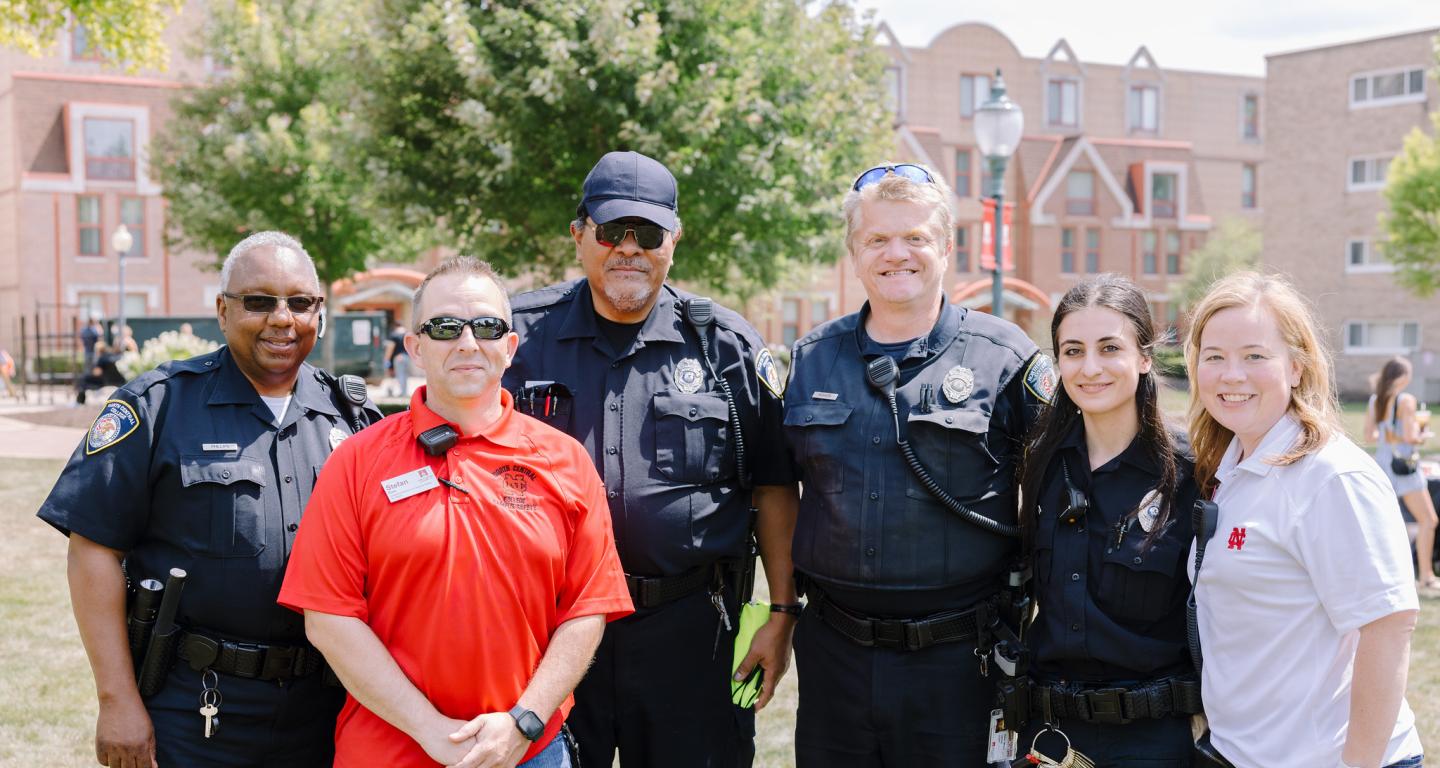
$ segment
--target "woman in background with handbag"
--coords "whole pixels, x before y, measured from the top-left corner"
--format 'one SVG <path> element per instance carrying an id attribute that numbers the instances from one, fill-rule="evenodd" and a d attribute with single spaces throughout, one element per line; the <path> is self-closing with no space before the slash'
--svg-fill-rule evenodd
<path id="1" fill-rule="evenodd" d="M 1440 580 L 1435 573 L 1433 551 L 1437 521 L 1437 515 L 1423 475 L 1418 469 L 1419 453 L 1418 447 L 1427 438 L 1417 417 L 1416 397 L 1404 391 L 1411 381 L 1412 370 L 1410 362 L 1401 356 L 1387 361 L 1380 371 L 1366 411 L 1365 434 L 1367 440 L 1375 440 L 1377 444 L 1375 458 L 1388 477 L 1418 526 L 1415 543 L 1417 559 L 1417 587 L 1432 594 L 1440 587 Z"/>

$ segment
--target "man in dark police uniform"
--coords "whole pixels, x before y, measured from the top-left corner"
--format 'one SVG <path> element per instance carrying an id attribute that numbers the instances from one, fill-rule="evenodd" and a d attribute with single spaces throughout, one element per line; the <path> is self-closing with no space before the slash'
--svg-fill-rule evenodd
<path id="1" fill-rule="evenodd" d="M 61 475 L 38 515 L 69 536 L 68 574 L 76 619 L 100 695 L 95 747 L 99 763 L 110 766 L 299 766 L 329 765 L 333 749 L 334 718 L 344 698 L 341 688 L 325 685 L 321 657 L 305 641 L 301 616 L 275 604 L 290 547 L 319 469 L 336 445 L 379 415 L 372 404 L 352 405 L 330 376 L 304 363 L 322 326 L 320 286 L 313 262 L 298 241 L 279 232 L 261 232 L 238 243 L 225 260 L 215 309 L 227 344 L 213 353 L 161 365 L 115 391 Z M 127 638 L 126 593 L 150 579 L 164 582 L 173 567 L 187 572 L 178 604 L 175 659 L 158 691 L 142 699 Z"/>
<path id="2" fill-rule="evenodd" d="M 800 691 L 796 738 L 797 765 L 803 768 L 838 766 L 985 765 L 993 684 L 985 672 L 996 665 L 977 657 L 977 607 L 994 599 L 1018 553 L 1017 540 L 997 526 L 1016 525 L 1015 467 L 1037 403 L 1051 400 L 1056 384 L 1052 363 L 1020 329 L 1002 319 L 950 305 L 941 287 L 952 249 L 951 192 L 941 179 L 920 166 L 904 164 L 871 169 L 859 177 L 844 202 L 847 248 L 868 300 L 860 311 L 817 328 L 795 344 L 785 410 L 785 430 L 804 491 L 795 532 L 794 562 L 808 601 L 794 639 Z M 967 520 L 944 505 L 918 477 L 896 443 L 899 429 L 936 485 L 980 520 Z"/>
<path id="3" fill-rule="evenodd" d="M 520 409 L 570 434 L 585 446 L 605 482 L 616 542 L 637 613 L 608 626 L 592 667 L 578 688 L 571 720 L 585 765 L 609 766 L 617 749 L 625 766 L 748 766 L 753 755 L 754 712 L 732 706 L 729 679 L 739 612 L 738 593 L 752 528 L 752 497 L 759 516 L 754 522 L 775 611 L 755 636 L 740 670 L 742 677 L 758 663 L 765 671 L 758 706 L 764 706 L 787 667 L 796 606 L 789 554 L 796 493 L 779 435 L 782 383 L 773 360 L 754 329 L 737 314 L 664 284 L 681 234 L 676 179 L 659 161 L 634 152 L 610 152 L 588 174 L 571 232 L 585 277 L 518 296 L 512 304 L 520 348 L 504 380 Z"/>

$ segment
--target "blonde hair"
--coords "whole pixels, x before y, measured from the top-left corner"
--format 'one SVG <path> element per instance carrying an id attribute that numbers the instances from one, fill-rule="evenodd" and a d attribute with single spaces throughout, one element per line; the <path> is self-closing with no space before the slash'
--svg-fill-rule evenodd
<path id="1" fill-rule="evenodd" d="M 1292 389 L 1288 411 L 1301 425 L 1301 436 L 1287 453 L 1270 460 L 1277 465 L 1289 465 L 1320 449 L 1334 435 L 1343 433 L 1337 397 L 1333 385 L 1333 359 L 1320 336 L 1313 309 L 1288 280 L 1277 275 L 1248 271 L 1231 275 L 1214 284 L 1194 310 L 1185 345 L 1185 359 L 1192 386 L 1188 412 L 1191 444 L 1194 451 L 1196 480 L 1199 487 L 1208 493 L 1220 461 L 1235 435 L 1212 417 L 1196 393 L 1201 336 L 1206 325 L 1219 311 L 1232 308 L 1262 307 L 1273 317 L 1291 358 L 1301 371 L 1299 385 Z"/>
<path id="2" fill-rule="evenodd" d="M 937 219 L 942 232 L 944 246 L 948 249 L 954 237 L 954 217 L 951 207 L 953 192 L 941 175 L 923 164 L 907 163 L 924 169 L 932 179 L 931 183 L 919 183 L 894 173 L 888 173 L 879 181 L 868 185 L 859 190 L 850 189 L 841 203 L 846 222 L 845 240 L 848 248 L 859 217 L 859 210 L 862 203 L 877 200 L 908 202 L 930 206 L 934 211 L 932 218 Z"/>

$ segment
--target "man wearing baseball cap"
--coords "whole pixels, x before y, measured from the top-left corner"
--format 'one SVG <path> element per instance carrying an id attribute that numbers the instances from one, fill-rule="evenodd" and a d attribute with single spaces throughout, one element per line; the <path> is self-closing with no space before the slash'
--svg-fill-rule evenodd
<path id="1" fill-rule="evenodd" d="M 584 765 L 610 766 L 618 749 L 622 766 L 744 766 L 753 758 L 754 713 L 731 704 L 732 657 L 740 609 L 753 578 L 752 531 L 764 560 L 774 611 L 754 637 L 736 675 L 744 679 L 759 666 L 763 679 L 757 707 L 765 706 L 786 669 L 797 607 L 791 572 L 790 542 L 798 496 L 780 438 L 782 382 L 774 361 L 754 328 L 737 314 L 665 283 L 681 233 L 676 179 L 663 164 L 637 152 L 609 152 L 587 174 L 570 231 L 585 277 L 514 297 L 513 314 L 521 345 L 504 380 L 518 408 L 568 433 L 585 445 L 605 482 L 617 546 L 637 613 L 608 626 L 594 663 L 577 690 L 571 719 Z"/>

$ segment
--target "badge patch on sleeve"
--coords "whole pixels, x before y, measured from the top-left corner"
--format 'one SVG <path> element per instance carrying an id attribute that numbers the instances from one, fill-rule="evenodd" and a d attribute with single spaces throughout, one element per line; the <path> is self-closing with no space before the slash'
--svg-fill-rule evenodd
<path id="1" fill-rule="evenodd" d="M 86 437 L 86 455 L 93 455 L 121 441 L 134 432 L 139 425 L 139 420 L 135 411 L 128 403 L 117 400 L 108 400 Z"/>
<path id="2" fill-rule="evenodd" d="M 1059 383 L 1058 374 L 1050 357 L 1042 353 L 1037 353 L 1032 359 L 1025 373 L 1024 382 L 1027 389 L 1047 405 L 1052 405 Z"/>
<path id="3" fill-rule="evenodd" d="M 755 370 L 760 381 L 778 398 L 783 396 L 785 386 L 779 375 L 777 364 L 769 350 L 762 348 L 757 354 L 755 360 Z"/>

